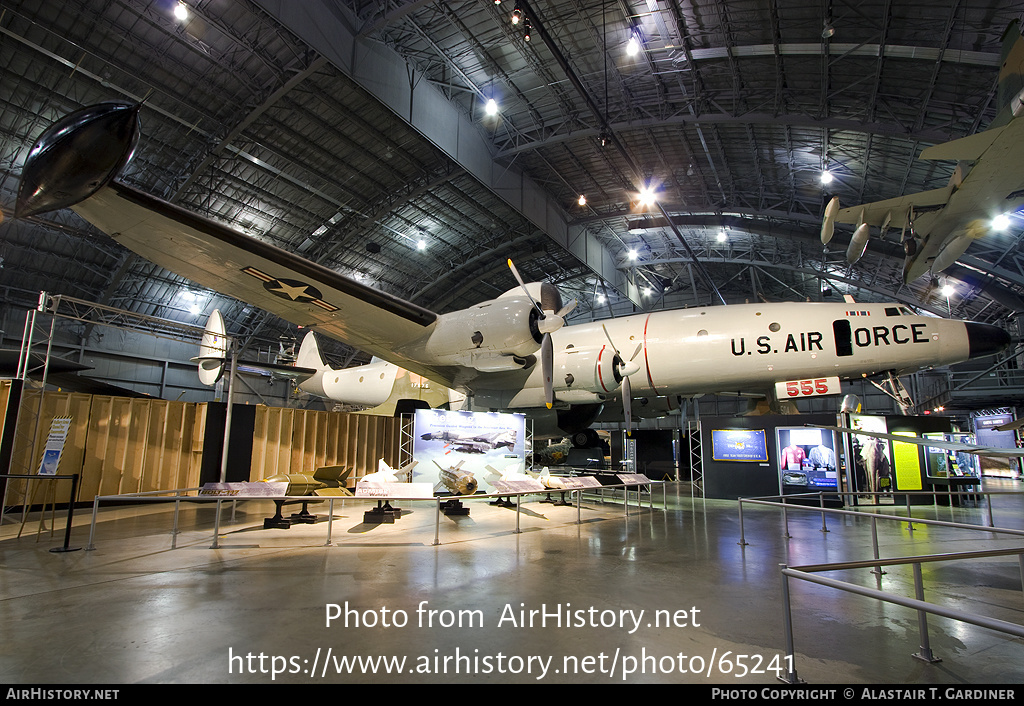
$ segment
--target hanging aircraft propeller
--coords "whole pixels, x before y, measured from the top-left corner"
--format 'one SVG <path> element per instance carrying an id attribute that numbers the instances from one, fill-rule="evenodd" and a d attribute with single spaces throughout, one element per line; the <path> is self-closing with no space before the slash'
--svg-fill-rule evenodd
<path id="1" fill-rule="evenodd" d="M 630 376 L 641 368 L 638 363 L 634 360 L 643 348 L 643 342 L 638 344 L 633 354 L 628 361 L 624 359 L 611 337 L 605 325 L 602 323 L 602 328 L 614 353 L 615 368 L 617 376 L 621 379 L 621 393 L 623 405 L 624 418 L 627 435 L 631 435 L 632 402 Z"/>
<path id="2" fill-rule="evenodd" d="M 541 284 L 541 302 L 537 301 L 530 292 L 511 259 L 507 259 L 508 264 L 517 282 L 533 303 L 538 313 L 537 328 L 542 335 L 540 351 L 541 366 L 544 386 L 545 403 L 548 409 L 552 409 L 554 401 L 553 380 L 553 346 L 551 335 L 565 324 L 564 318 L 578 305 L 575 298 L 563 307 L 558 289 L 551 285 Z"/>

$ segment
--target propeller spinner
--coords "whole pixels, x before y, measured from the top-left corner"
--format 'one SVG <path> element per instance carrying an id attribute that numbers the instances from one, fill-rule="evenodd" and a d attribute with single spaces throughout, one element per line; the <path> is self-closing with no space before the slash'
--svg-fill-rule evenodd
<path id="1" fill-rule="evenodd" d="M 615 363 L 616 373 L 621 379 L 621 394 L 623 406 L 624 419 L 627 435 L 631 435 L 631 389 L 630 376 L 641 368 L 635 360 L 643 347 L 643 343 L 638 344 L 634 352 L 628 361 L 624 359 L 611 337 L 605 325 L 602 323 L 602 328 L 615 355 Z"/>
<path id="2" fill-rule="evenodd" d="M 545 286 L 542 290 L 542 301 L 538 302 L 534 299 L 511 259 L 507 259 L 508 264 L 517 282 L 533 303 L 538 313 L 537 326 L 542 335 L 540 356 L 544 386 L 545 402 L 548 409 L 552 408 L 554 400 L 553 383 L 553 345 L 551 339 L 551 334 L 560 329 L 565 323 L 564 319 L 575 307 L 578 302 L 574 299 L 562 307 L 560 296 L 555 288 Z M 554 293 L 548 296 L 549 291 Z"/>

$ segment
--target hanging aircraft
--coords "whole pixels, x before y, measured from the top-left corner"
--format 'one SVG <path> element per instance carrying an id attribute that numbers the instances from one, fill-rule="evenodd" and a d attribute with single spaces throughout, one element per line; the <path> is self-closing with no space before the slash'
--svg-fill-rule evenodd
<path id="1" fill-rule="evenodd" d="M 633 398 L 669 398 L 720 392 L 765 392 L 785 401 L 817 394 L 840 394 L 840 380 L 885 374 L 892 383 L 900 373 L 996 353 L 1010 343 L 1008 333 L 992 325 L 920 316 L 896 304 L 809 303 L 765 303 L 655 311 L 599 322 L 565 325 L 564 318 L 574 304 L 564 305 L 557 289 L 549 283 L 524 283 L 509 260 L 519 286 L 468 309 L 439 314 L 353 280 L 334 271 L 150 195 L 115 178 L 127 162 L 140 136 L 139 104 L 106 103 L 77 110 L 43 132 L 25 162 L 15 212 L 21 218 L 68 206 L 126 247 L 195 283 L 260 307 L 298 325 L 336 339 L 468 397 L 464 409 L 517 411 L 532 417 L 535 439 L 549 438 L 587 429 L 609 400 L 621 399 L 628 429 Z M 319 378 L 325 394 L 332 372 Z"/>
<path id="2" fill-rule="evenodd" d="M 856 227 L 847 251 L 848 263 L 856 263 L 866 251 L 872 227 L 880 229 L 883 238 L 888 228 L 900 228 L 905 257 L 903 271 L 904 282 L 908 283 L 929 272 L 936 274 L 953 264 L 975 240 L 992 232 L 995 218 L 1009 214 L 1024 206 L 1024 120 L 1020 117 L 1024 111 L 1024 42 L 1016 19 L 1004 32 L 997 95 L 998 114 L 988 129 L 969 136 L 926 148 L 919 156 L 924 160 L 956 160 L 957 166 L 946 187 L 841 209 L 837 197 L 831 199 L 825 210 L 821 232 L 822 244 L 830 243 L 836 223 L 851 224 Z"/>

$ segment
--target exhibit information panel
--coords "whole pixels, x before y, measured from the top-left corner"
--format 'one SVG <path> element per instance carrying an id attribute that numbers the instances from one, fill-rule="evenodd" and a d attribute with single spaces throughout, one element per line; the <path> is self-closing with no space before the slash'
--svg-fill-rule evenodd
<path id="1" fill-rule="evenodd" d="M 525 447 L 526 423 L 524 414 L 480 413 L 434 409 L 420 409 L 414 414 L 413 457 L 418 463 L 414 471 L 414 480 L 439 485 L 441 470 L 456 470 L 474 475 L 479 491 L 489 492 L 494 489 L 494 481 L 502 479 L 503 475 L 521 474 L 525 472 Z"/>
<path id="2" fill-rule="evenodd" d="M 734 430 L 712 430 L 713 460 L 720 461 L 768 462 L 765 430 L 753 430 L 738 429 Z"/>

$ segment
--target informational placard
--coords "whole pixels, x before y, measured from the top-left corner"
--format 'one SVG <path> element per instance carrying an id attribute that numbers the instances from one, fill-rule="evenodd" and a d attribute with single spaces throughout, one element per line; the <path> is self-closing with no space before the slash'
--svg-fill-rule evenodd
<path id="1" fill-rule="evenodd" d="M 628 485 L 639 485 L 649 483 L 650 481 L 646 476 L 642 474 L 621 473 L 616 475 L 621 483 Z"/>
<path id="2" fill-rule="evenodd" d="M 765 429 L 756 430 L 739 429 L 735 430 L 712 430 L 713 460 L 720 461 L 764 462 L 768 461 Z"/>
<path id="3" fill-rule="evenodd" d="M 243 497 L 285 497 L 289 483 L 285 482 L 273 482 L 260 481 L 256 482 L 237 482 L 219 483 L 213 482 L 204 484 L 197 493 L 202 496 Z"/>
<path id="4" fill-rule="evenodd" d="M 598 488 L 602 487 L 601 483 L 595 478 L 591 476 L 579 476 L 577 477 L 562 477 L 561 479 L 564 484 L 564 489 L 569 490 L 575 490 L 591 488 Z"/>
<path id="5" fill-rule="evenodd" d="M 512 493 L 545 492 L 546 488 L 539 481 L 530 479 L 531 480 L 495 480 L 491 482 L 495 492 L 503 493 L 505 492 Z"/>
<path id="6" fill-rule="evenodd" d="M 40 466 L 38 470 L 38 475 L 52 476 L 57 474 L 59 462 L 72 420 L 72 417 L 56 417 L 52 419 L 50 431 L 44 449 Z"/>
<path id="7" fill-rule="evenodd" d="M 359 482 L 356 486 L 354 496 L 358 498 L 383 498 L 420 499 L 433 499 L 433 485 L 429 483 L 389 483 Z"/>

